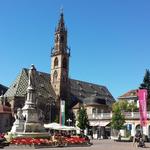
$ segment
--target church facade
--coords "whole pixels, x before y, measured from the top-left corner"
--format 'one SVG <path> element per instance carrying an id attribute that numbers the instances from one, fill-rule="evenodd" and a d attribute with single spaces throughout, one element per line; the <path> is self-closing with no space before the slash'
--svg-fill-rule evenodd
<path id="1" fill-rule="evenodd" d="M 55 118 L 52 117 L 56 114 L 60 115 L 59 114 L 60 108 L 60 101 L 63 100 L 66 102 L 66 111 L 71 111 L 73 107 L 76 108 L 78 107 L 74 107 L 81 103 L 87 106 L 92 106 L 93 111 L 106 111 L 110 110 L 112 103 L 115 101 L 112 95 L 109 91 L 106 86 L 99 85 L 69 78 L 69 68 L 70 54 L 70 50 L 67 45 L 67 30 L 65 26 L 64 16 L 61 12 L 57 27 L 55 31 L 54 38 L 54 46 L 51 50 L 51 69 L 50 74 L 38 71 L 36 71 L 36 101 L 38 112 L 42 112 L 44 121 L 47 122 L 52 122 Z M 10 102 L 13 112 L 16 113 L 17 108 L 22 108 L 24 104 L 27 93 L 26 88 L 27 90 L 28 76 L 28 69 L 23 68 L 12 85 L 8 89 L 4 96 Z"/>

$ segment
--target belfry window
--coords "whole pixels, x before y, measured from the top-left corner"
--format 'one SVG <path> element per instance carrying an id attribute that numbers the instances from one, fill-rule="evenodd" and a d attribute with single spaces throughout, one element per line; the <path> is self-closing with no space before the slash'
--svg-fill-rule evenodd
<path id="1" fill-rule="evenodd" d="M 58 67 L 58 58 L 56 57 L 54 61 L 54 68 L 57 67 Z"/>

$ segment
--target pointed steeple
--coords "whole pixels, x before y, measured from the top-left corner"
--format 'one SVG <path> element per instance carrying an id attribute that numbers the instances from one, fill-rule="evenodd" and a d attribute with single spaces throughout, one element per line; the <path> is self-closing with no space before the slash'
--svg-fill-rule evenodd
<path id="1" fill-rule="evenodd" d="M 55 31 L 55 37 L 54 48 L 52 48 L 51 53 L 52 57 L 54 55 L 58 55 L 63 53 L 67 55 L 70 55 L 70 50 L 67 45 L 67 29 L 65 28 L 64 17 L 63 10 L 61 10 L 60 17 L 60 19 L 59 19 L 57 27 Z"/>
<path id="2" fill-rule="evenodd" d="M 65 25 L 64 20 L 63 9 L 61 9 L 60 17 L 57 28 L 57 31 L 65 31 Z"/>

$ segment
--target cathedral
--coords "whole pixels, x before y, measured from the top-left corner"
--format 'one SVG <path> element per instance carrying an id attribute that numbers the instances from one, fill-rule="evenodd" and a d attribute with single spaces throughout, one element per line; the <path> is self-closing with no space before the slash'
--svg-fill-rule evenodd
<path id="1" fill-rule="evenodd" d="M 64 16 L 63 12 L 61 12 L 57 27 L 56 27 L 54 35 L 54 46 L 51 50 L 51 69 L 50 74 L 39 71 L 36 71 L 36 102 L 38 111 L 43 115 L 44 122 L 51 122 L 55 120 L 54 116 L 60 113 L 60 104 L 63 99 L 65 102 L 66 111 L 68 111 L 68 115 L 71 111 L 72 113 L 72 108 L 77 108 L 76 106 L 80 104 L 89 105 L 93 107 L 97 111 L 106 111 L 110 110 L 111 106 L 114 101 L 114 98 L 108 90 L 106 86 L 99 85 L 69 78 L 69 68 L 70 54 L 71 52 L 67 45 L 67 31 L 64 20 Z M 28 69 L 23 68 L 18 75 L 16 79 L 11 85 L 4 95 L 5 98 L 10 102 L 13 112 L 16 113 L 17 108 L 22 108 L 26 99 L 27 91 L 26 92 L 28 81 Z"/>

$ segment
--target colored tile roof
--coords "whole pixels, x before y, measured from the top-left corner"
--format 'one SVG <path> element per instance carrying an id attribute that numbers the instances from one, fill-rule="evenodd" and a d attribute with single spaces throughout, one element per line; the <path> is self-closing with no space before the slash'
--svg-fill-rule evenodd
<path id="1" fill-rule="evenodd" d="M 104 86 L 99 85 L 82 81 L 71 79 L 70 80 L 70 92 L 71 98 L 70 98 L 73 104 L 72 105 L 76 104 L 77 102 L 78 101 L 91 102 L 92 98 L 94 102 L 95 103 L 99 104 L 104 103 L 110 103 L 114 102 L 114 98 L 113 97 L 106 87 Z M 26 91 L 28 82 L 28 69 L 23 68 L 21 72 L 18 76 L 17 78 L 7 91 L 4 96 L 11 97 L 16 96 L 23 97 L 26 95 Z M 50 97 L 56 98 L 56 96 L 52 86 L 50 83 L 50 74 L 49 74 L 42 72 L 37 71 L 36 74 L 36 84 L 38 84 L 37 89 L 36 88 L 38 96 L 42 96 L 46 99 Z"/>
<path id="2" fill-rule="evenodd" d="M 5 94 L 4 96 L 11 97 L 15 96 L 24 97 L 26 95 L 26 91 L 28 83 L 28 69 L 23 68 L 21 72 L 18 76 L 16 80 L 14 82 L 9 88 Z M 55 93 L 50 83 L 50 76 L 49 74 L 37 71 L 36 74 L 36 85 L 39 85 L 37 86 L 36 87 L 37 92 L 37 96 L 41 96 L 45 98 L 53 97 L 54 98 L 56 97 Z"/>
<path id="3" fill-rule="evenodd" d="M 106 104 L 111 103 L 115 101 L 113 97 L 106 87 L 104 86 L 95 84 L 82 81 L 76 80 L 71 79 L 70 81 L 71 85 L 71 93 L 74 97 L 72 98 L 77 99 L 84 103 L 99 104 L 104 104 L 104 103 Z"/>

